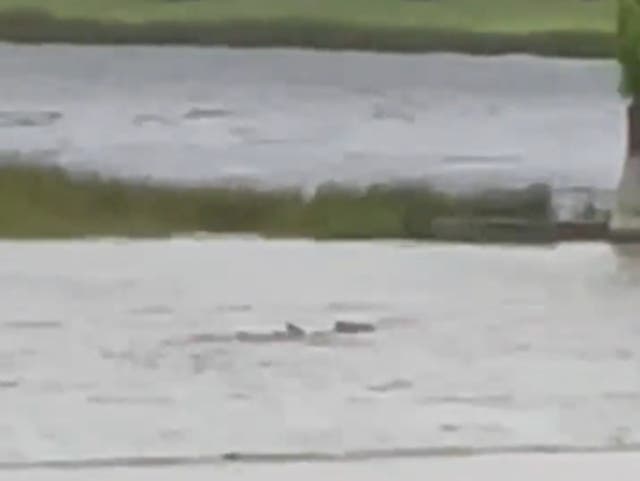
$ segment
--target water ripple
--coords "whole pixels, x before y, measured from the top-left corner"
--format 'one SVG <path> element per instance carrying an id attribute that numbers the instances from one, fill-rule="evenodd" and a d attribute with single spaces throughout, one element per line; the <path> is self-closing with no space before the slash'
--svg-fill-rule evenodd
<path id="1" fill-rule="evenodd" d="M 341 453 L 319 452 L 229 452 L 218 454 L 194 456 L 142 456 L 99 458 L 4 462 L 0 463 L 0 471 L 45 469 L 66 470 L 91 469 L 107 469 L 119 467 L 138 468 L 180 466 L 222 465 L 234 463 L 251 464 L 332 463 L 355 462 L 369 462 L 375 460 L 447 458 L 489 456 L 517 454 L 544 454 L 549 455 L 572 454 L 591 454 L 636 453 L 640 452 L 640 444 L 583 446 L 575 445 L 532 445 L 475 447 L 469 446 L 390 448 L 388 449 L 354 450 Z"/>

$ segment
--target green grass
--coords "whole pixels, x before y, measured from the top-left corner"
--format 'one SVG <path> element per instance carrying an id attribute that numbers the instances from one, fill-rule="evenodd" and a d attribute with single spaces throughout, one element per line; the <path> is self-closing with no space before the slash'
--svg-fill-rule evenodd
<path id="1" fill-rule="evenodd" d="M 640 92 L 640 60 L 638 53 L 640 46 L 640 3 L 636 0 L 620 0 L 620 6 L 617 20 L 619 41 L 617 53 L 619 61 L 622 67 L 621 89 L 621 93 L 630 97 L 637 97 Z"/>
<path id="2" fill-rule="evenodd" d="M 0 0 L 0 9 L 7 10 L 22 8 L 43 8 L 59 17 L 131 22 L 168 21 L 192 22 L 205 20 L 210 21 L 249 19 L 270 20 L 274 19 L 301 18 L 322 21 L 341 21 L 356 25 L 446 28 L 488 32 L 508 32 L 525 33 L 533 31 L 562 30 L 593 30 L 613 32 L 616 6 L 615 0 L 437 0 L 191 0 L 46 0 Z"/>
<path id="3" fill-rule="evenodd" d="M 16 41 L 59 41 L 89 43 L 134 43 L 219 44 L 245 46 L 288 46 L 410 51 L 454 50 L 475 53 L 492 53 L 512 51 L 579 56 L 613 56 L 613 37 L 615 28 L 616 0 L 315 0 L 46 0 L 0 0 L 0 38 Z"/>
<path id="4" fill-rule="evenodd" d="M 252 233 L 275 237 L 307 237 L 321 239 L 405 238 L 418 239 L 433 238 L 432 221 L 438 218 L 455 216 L 461 218 L 514 217 L 545 224 L 550 222 L 550 196 L 547 188 L 535 187 L 527 190 L 486 192 L 466 197 L 454 197 L 435 191 L 427 186 L 379 185 L 363 189 L 326 185 L 318 189 L 312 197 L 305 197 L 298 191 L 211 187 L 181 187 L 124 182 L 91 176 L 72 175 L 64 170 L 16 163 L 0 166 L 0 238 L 66 238 L 84 236 L 118 236 L 151 237 L 198 232 L 227 233 Z"/>

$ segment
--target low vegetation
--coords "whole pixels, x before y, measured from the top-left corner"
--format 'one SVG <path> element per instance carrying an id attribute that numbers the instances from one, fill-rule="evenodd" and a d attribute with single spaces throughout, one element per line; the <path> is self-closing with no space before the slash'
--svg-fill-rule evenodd
<path id="1" fill-rule="evenodd" d="M 539 225 L 549 225 L 551 221 L 550 192 L 544 185 L 537 185 L 518 191 L 493 191 L 458 197 L 442 193 L 423 185 L 375 185 L 365 189 L 329 184 L 319 187 L 311 197 L 294 190 L 264 190 L 240 187 L 180 187 L 100 178 L 94 175 L 72 174 L 60 168 L 13 163 L 0 166 L 0 238 L 50 238 L 86 236 L 119 236 L 148 237 L 197 232 L 226 233 L 253 233 L 265 236 L 334 239 L 402 238 L 423 239 L 448 236 L 434 231 L 437 219 L 519 219 Z"/>

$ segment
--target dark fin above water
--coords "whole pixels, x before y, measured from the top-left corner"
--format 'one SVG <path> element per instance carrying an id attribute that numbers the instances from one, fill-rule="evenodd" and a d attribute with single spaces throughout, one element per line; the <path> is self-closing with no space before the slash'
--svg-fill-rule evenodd
<path id="1" fill-rule="evenodd" d="M 306 331 L 302 328 L 292 323 L 286 323 L 286 331 L 289 336 L 297 338 L 302 338 L 302 337 L 306 336 Z"/>

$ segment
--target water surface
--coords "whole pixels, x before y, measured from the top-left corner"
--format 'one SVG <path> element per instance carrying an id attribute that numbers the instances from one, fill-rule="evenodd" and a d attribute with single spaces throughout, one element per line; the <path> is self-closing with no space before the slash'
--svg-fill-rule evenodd
<path id="1" fill-rule="evenodd" d="M 552 248 L 510 248 L 400 243 L 325 243 L 239 239 L 177 239 L 168 241 L 3 242 L 0 249 L 0 461 L 210 454 L 229 452 L 305 452 L 459 446 L 494 447 L 541 445 L 616 447 L 640 441 L 638 350 L 640 331 L 637 320 L 640 261 L 636 249 L 615 252 L 603 244 L 582 244 Z M 234 332 L 267 333 L 291 321 L 310 331 L 330 329 L 337 319 L 375 324 L 377 332 L 352 336 L 320 336 L 296 342 L 241 342 L 232 339 Z"/>
<path id="2" fill-rule="evenodd" d="M 615 62 L 560 60 L 513 56 L 487 58 L 445 54 L 403 55 L 275 50 L 233 50 L 217 48 L 26 46 L 4 45 L 0 47 L 0 144 L 4 150 L 36 151 L 71 166 L 130 176 L 189 182 L 231 179 L 311 186 L 330 179 L 366 183 L 383 180 L 424 178 L 450 186 L 547 181 L 559 186 L 588 185 L 611 189 L 617 183 L 624 151 L 624 105 L 617 92 L 618 72 Z"/>

